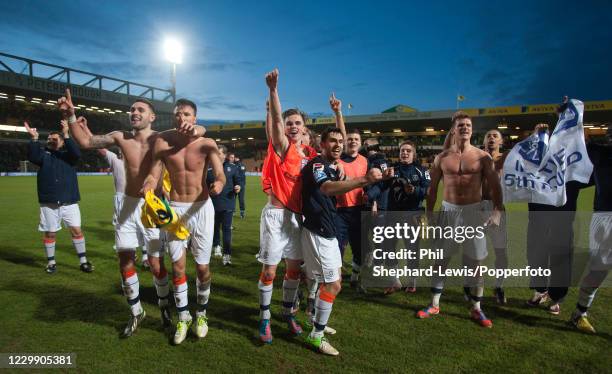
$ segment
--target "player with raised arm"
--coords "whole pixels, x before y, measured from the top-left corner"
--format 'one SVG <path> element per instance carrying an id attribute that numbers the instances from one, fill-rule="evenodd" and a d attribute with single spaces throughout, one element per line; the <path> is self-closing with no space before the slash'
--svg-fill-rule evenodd
<path id="1" fill-rule="evenodd" d="M 149 250 L 149 260 L 161 311 L 162 323 L 166 326 L 170 324 L 170 317 L 167 300 L 169 289 L 166 269 L 159 260 L 162 248 L 158 229 L 144 229 L 141 220 L 141 209 L 144 203 L 141 193 L 142 186 L 151 166 L 151 151 L 158 133 L 151 128 L 155 118 L 155 110 L 151 102 L 143 98 L 138 99 L 130 106 L 130 122 L 132 129 L 127 131 L 114 131 L 104 135 L 93 135 L 88 131 L 86 118 L 82 117 L 76 118 L 74 105 L 68 88 L 65 97 L 58 99 L 58 105 L 63 117 L 68 120 L 73 136 L 82 149 L 97 149 L 118 146 L 123 153 L 126 179 L 125 194 L 118 211 L 117 222 L 115 226 L 115 244 L 118 256 L 123 290 L 131 309 L 131 318 L 122 333 L 122 337 L 128 337 L 132 335 L 146 315 L 139 298 L 139 281 L 135 266 L 135 250 L 140 245 L 146 245 Z M 201 137 L 205 131 L 203 127 L 186 124 L 180 131 Z"/>
<path id="2" fill-rule="evenodd" d="M 57 268 L 55 257 L 56 234 L 61 228 L 62 223 L 69 229 L 75 249 L 79 258 L 81 271 L 88 273 L 93 272 L 93 266 L 87 261 L 85 241 L 81 227 L 81 216 L 78 204 L 80 197 L 77 178 L 76 165 L 82 155 L 75 142 L 71 139 L 67 122 L 61 120 L 61 132 L 53 131 L 48 135 L 46 147 L 41 146 L 38 140 L 39 136 L 36 128 L 31 128 L 28 123 L 24 121 L 24 127 L 31 137 L 28 147 L 28 160 L 39 167 L 37 174 L 37 185 L 38 199 L 40 206 L 40 221 L 38 230 L 43 232 L 43 242 L 48 263 L 45 271 L 49 274 L 55 273 Z"/>
<path id="3" fill-rule="evenodd" d="M 357 287 L 361 268 L 361 245 L 362 241 L 361 218 L 362 211 L 365 209 L 365 194 L 363 188 L 357 188 L 336 197 L 337 203 L 337 231 L 339 245 L 342 259 L 347 242 L 351 246 L 352 258 L 352 271 L 350 281 L 351 287 Z M 338 161 L 342 166 L 347 177 L 353 179 L 365 176 L 368 171 L 368 160 L 358 152 L 362 145 L 360 132 L 356 129 L 347 132 L 342 113 L 342 102 L 332 93 L 329 100 L 330 106 L 335 116 L 336 122 L 336 126 L 342 133 L 345 144 L 344 151 Z"/>
<path id="4" fill-rule="evenodd" d="M 449 149 L 445 150 L 436 157 L 431 172 L 431 182 L 427 195 L 427 213 L 431 218 L 437 198 L 437 189 L 441 179 L 444 184 L 444 199 L 441 210 L 439 226 L 466 226 L 499 225 L 502 210 L 501 185 L 492 160 L 489 154 L 471 145 L 472 125 L 471 119 L 467 113 L 458 110 L 452 117 L 453 142 Z M 492 327 L 492 323 L 481 310 L 480 304 L 484 290 L 483 278 L 479 275 L 466 279 L 466 286 L 470 286 L 471 318 L 484 327 Z M 486 238 L 479 239 L 475 236 L 474 238 L 463 242 L 463 265 L 470 269 L 474 269 L 487 257 Z M 432 301 L 430 305 L 417 313 L 417 318 L 427 318 L 440 313 L 439 300 L 443 289 L 444 278 L 441 274 L 432 279 Z M 482 219 L 482 188 L 483 180 L 487 180 L 492 193 L 494 208 L 487 220 Z M 444 259 L 436 261 L 434 268 L 446 270 L 451 257 L 456 250 L 456 243 L 452 240 L 439 243 L 444 246 Z M 433 221 L 430 217 L 429 222 Z"/>
<path id="5" fill-rule="evenodd" d="M 175 129 L 164 131 L 156 138 L 152 153 L 152 164 L 149 174 L 144 181 L 142 189 L 144 193 L 154 191 L 162 177 L 163 165 L 168 171 L 172 185 L 170 193 L 170 205 L 182 223 L 189 232 L 189 236 L 183 240 L 171 232 L 165 233 L 168 251 L 173 263 L 173 274 L 174 294 L 178 315 L 178 320 L 174 337 L 174 344 L 181 344 L 186 337 L 192 322 L 192 317 L 188 309 L 188 288 L 185 270 L 186 264 L 186 250 L 188 246 L 196 263 L 196 280 L 197 310 L 196 335 L 200 338 L 205 337 L 208 331 L 208 325 L 206 312 L 210 295 L 211 275 L 209 264 L 211 255 L 215 212 L 210 196 L 219 194 L 225 184 L 225 179 L 217 145 L 212 139 L 201 137 L 195 133 L 187 134 L 179 130 L 182 128 L 194 126 L 196 122 L 197 108 L 193 102 L 185 99 L 178 99 L 175 105 L 174 112 Z M 206 172 L 210 164 L 215 179 L 209 187 L 206 182 Z"/>
<path id="6" fill-rule="evenodd" d="M 109 165 L 113 178 L 115 192 L 113 200 L 114 202 L 114 206 L 112 222 L 114 227 L 116 224 L 122 200 L 123 201 L 125 193 L 125 168 L 121 152 L 116 153 L 105 148 L 97 149 L 98 154 L 104 158 Z M 142 260 L 141 265 L 146 270 L 150 268 L 146 246 L 142 246 Z M 81 122 L 80 124 L 82 129 L 85 130 L 89 137 L 93 135 L 85 123 Z"/>
<path id="7" fill-rule="evenodd" d="M 262 211 L 260 223 L 260 251 L 257 258 L 262 264 L 262 269 L 258 283 L 260 311 L 259 334 L 261 342 L 272 343 L 270 320 L 271 315 L 270 308 L 274 281 L 278 264 L 285 258 L 286 269 L 283 285 L 283 300 L 282 313 L 292 333 L 298 335 L 302 333 L 302 327 L 297 323 L 293 310 L 300 281 L 300 265 L 302 261 L 302 252 L 300 244 L 301 202 L 301 169 L 313 155 L 314 151 L 301 143 L 307 115 L 295 108 L 282 112 L 278 91 L 278 69 L 266 74 L 266 81 L 269 91 L 269 109 L 266 123 L 266 130 L 269 141 L 268 149 L 262 174 L 262 185 L 268 196 L 268 202 Z"/>
<path id="8" fill-rule="evenodd" d="M 334 301 L 341 289 L 341 270 L 342 262 L 338 245 L 336 228 L 337 214 L 335 196 L 343 195 L 350 191 L 383 180 L 383 173 L 378 169 L 372 169 L 364 176 L 351 179 L 339 176 L 337 169 L 334 164 L 341 156 L 344 140 L 341 130 L 337 128 L 329 128 L 321 134 L 321 144 L 322 154 L 311 160 L 304 168 L 302 172 L 302 200 L 304 220 L 301 236 L 305 264 L 309 276 L 318 280 L 321 285 L 315 303 L 315 314 L 312 332 L 306 337 L 306 343 L 318 351 L 328 355 L 339 355 L 338 351 L 325 340 L 324 334 Z M 393 176 L 393 168 L 388 168 L 385 173 L 385 180 Z"/>

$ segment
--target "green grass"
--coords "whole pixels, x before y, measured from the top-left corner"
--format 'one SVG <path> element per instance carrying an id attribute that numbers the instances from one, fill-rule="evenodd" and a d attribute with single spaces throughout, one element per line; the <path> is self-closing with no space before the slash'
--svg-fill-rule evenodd
<path id="1" fill-rule="evenodd" d="M 254 257 L 258 250 L 259 214 L 265 202 L 257 177 L 247 179 L 247 220 L 235 219 L 233 268 L 222 267 L 218 259 L 212 259 L 213 283 L 209 309 L 210 333 L 202 342 L 189 339 L 180 346 L 170 346 L 168 335 L 161 329 L 151 274 L 140 271 L 141 297 L 148 316 L 137 333 L 127 340 L 119 339 L 118 334 L 127 320 L 129 311 L 120 288 L 120 278 L 113 246 L 114 236 L 111 224 L 113 187 L 111 177 L 83 177 L 79 179 L 82 197 L 81 207 L 89 257 L 97 269 L 91 274 L 81 273 L 67 231 L 63 230 L 58 234 L 57 249 L 58 272 L 51 277 L 43 272 L 46 262 L 39 232 L 35 178 L 29 177 L 0 178 L 0 205 L 5 213 L 4 223 L 0 228 L 0 304 L 0 352 L 76 352 L 78 369 L 84 372 L 189 372 L 193 371 L 212 372 L 262 371 L 281 372 L 421 372 L 432 373 L 455 372 L 609 372 L 612 314 L 606 307 L 612 302 L 611 289 L 601 289 L 591 312 L 592 320 L 600 334 L 590 337 L 568 328 L 566 323 L 576 301 L 576 290 L 572 288 L 559 317 L 550 316 L 543 310 L 526 309 L 522 302 L 531 295 L 528 289 L 508 288 L 509 306 L 501 307 L 494 304 L 488 288 L 483 308 L 494 322 L 494 329 L 482 329 L 471 322 L 459 288 L 449 288 L 444 295 L 443 314 L 432 320 L 414 319 L 415 310 L 429 303 L 429 291 L 425 288 L 410 296 L 399 293 L 384 298 L 376 289 L 365 296 L 345 287 L 335 303 L 330 323 L 339 333 L 329 339 L 342 353 L 338 358 L 324 357 L 305 348 L 299 339 L 290 337 L 279 319 L 282 275 L 279 270 L 275 284 L 272 327 L 275 338 L 273 345 L 261 346 L 257 340 L 258 300 L 257 282 L 260 266 Z M 592 189 L 581 195 L 581 208 L 589 211 L 592 201 Z M 194 302 L 194 269 L 191 263 L 188 268 L 191 306 Z"/>

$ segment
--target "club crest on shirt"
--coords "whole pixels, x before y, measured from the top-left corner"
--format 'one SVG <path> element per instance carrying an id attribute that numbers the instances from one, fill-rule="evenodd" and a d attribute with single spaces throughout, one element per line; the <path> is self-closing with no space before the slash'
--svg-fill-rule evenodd
<path id="1" fill-rule="evenodd" d="M 325 173 L 324 168 L 325 168 L 324 164 L 320 163 L 314 163 L 313 166 L 313 176 L 316 182 L 318 182 L 326 178 L 328 177 Z"/>

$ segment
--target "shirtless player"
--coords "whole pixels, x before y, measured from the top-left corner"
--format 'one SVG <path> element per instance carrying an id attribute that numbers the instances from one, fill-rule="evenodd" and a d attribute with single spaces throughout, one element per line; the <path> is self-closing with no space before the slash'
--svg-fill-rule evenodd
<path id="1" fill-rule="evenodd" d="M 502 214 L 499 226 L 493 225 L 487 228 L 486 233 L 490 240 L 495 251 L 495 269 L 504 269 L 508 267 L 507 244 L 507 238 L 505 214 Z M 503 144 L 503 136 L 500 131 L 496 129 L 492 129 L 485 133 L 483 144 L 484 149 L 492 158 L 496 172 L 501 182 L 504 162 L 509 152 L 500 152 L 500 149 Z M 482 185 L 482 191 L 483 207 L 485 211 L 490 212 L 493 210 L 492 194 L 485 178 Z M 496 299 L 499 304 L 506 304 L 506 298 L 505 293 L 502 287 L 504 278 L 500 276 L 496 279 L 494 291 Z M 452 129 L 447 135 L 444 143 L 443 150 L 447 150 L 454 142 L 454 133 Z M 464 290 L 466 300 L 470 300 L 470 292 L 468 286 Z"/>
<path id="2" fill-rule="evenodd" d="M 143 192 L 154 191 L 162 176 L 163 164 L 169 173 L 172 185 L 170 193 L 170 205 L 190 234 L 188 238 L 181 240 L 172 233 L 167 232 L 166 242 L 173 264 L 173 277 L 175 301 L 178 313 L 178 320 L 173 343 L 177 345 L 184 341 L 192 322 L 192 317 L 188 309 L 188 289 L 185 271 L 186 263 L 186 250 L 189 246 L 196 262 L 197 312 L 196 335 L 200 338 L 205 337 L 208 331 L 206 311 L 210 294 L 211 274 L 209 267 L 212 245 L 214 222 L 214 208 L 210 196 L 220 193 L 225 183 L 225 177 L 219 156 L 217 144 L 211 139 L 182 133 L 178 129 L 188 126 L 194 126 L 196 122 L 197 106 L 187 99 L 178 99 L 174 109 L 174 120 L 176 129 L 164 131 L 156 139 L 153 147 L 151 171 L 144 181 Z M 210 186 L 206 185 L 206 171 L 211 165 L 215 180 Z"/>
<path id="3" fill-rule="evenodd" d="M 138 246 L 146 245 L 149 250 L 149 260 L 161 311 L 162 322 L 165 326 L 170 322 L 168 308 L 168 287 L 167 274 L 162 261 L 160 265 L 161 245 L 158 229 L 145 229 L 140 220 L 141 208 L 144 203 L 140 191 L 151 165 L 151 150 L 158 133 L 152 129 L 152 124 L 155 120 L 155 111 L 152 103 L 145 99 L 137 99 L 130 108 L 130 123 L 133 128 L 129 131 L 114 131 L 104 135 L 92 135 L 87 128 L 87 120 L 83 117 L 75 118 L 75 110 L 69 89 L 66 89 L 66 96 L 59 99 L 58 104 L 63 117 L 68 120 L 73 137 L 83 149 L 97 149 L 118 146 L 123 152 L 126 178 L 125 195 L 118 209 L 117 222 L 115 226 L 115 244 L 118 255 L 124 293 L 131 308 L 132 315 L 121 336 L 128 337 L 132 335 L 146 315 L 139 301 L 139 282 L 135 266 L 135 251 Z M 187 124 L 179 131 L 199 137 L 205 133 L 204 127 Z"/>
<path id="4" fill-rule="evenodd" d="M 487 153 L 471 145 L 472 125 L 470 117 L 466 113 L 459 111 L 454 114 L 452 119 L 454 135 L 454 142 L 449 149 L 444 151 L 436 157 L 431 172 L 431 183 L 427 197 L 427 209 L 428 215 L 432 215 L 437 197 L 437 188 L 442 178 L 444 185 L 444 197 L 441 214 L 444 215 L 438 225 L 443 226 L 461 226 L 499 225 L 502 209 L 501 186 L 491 158 Z M 467 280 L 471 286 L 470 298 L 472 303 L 471 317 L 483 327 L 492 327 L 492 321 L 485 316 L 480 307 L 480 301 L 483 295 L 484 286 L 482 277 L 473 277 Z M 463 241 L 463 264 L 471 269 L 476 268 L 487 255 L 486 238 Z M 432 301 L 431 305 L 417 313 L 417 318 L 428 318 L 439 313 L 439 300 L 443 289 L 444 279 L 441 275 L 432 279 Z M 494 206 L 492 213 L 486 222 L 479 222 L 483 210 L 482 195 L 482 186 L 483 180 L 487 180 L 491 189 Z M 434 268 L 446 269 L 453 253 L 451 244 L 447 240 L 444 259 L 436 262 Z"/>

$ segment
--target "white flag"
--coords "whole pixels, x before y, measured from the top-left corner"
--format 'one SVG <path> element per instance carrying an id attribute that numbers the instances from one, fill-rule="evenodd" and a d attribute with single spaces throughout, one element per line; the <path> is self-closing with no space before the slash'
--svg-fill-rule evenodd
<path id="1" fill-rule="evenodd" d="M 565 205 L 567 198 L 564 184 L 569 181 L 588 183 L 592 172 L 593 166 L 587 154 L 584 136 L 583 121 L 584 104 L 580 101 L 572 99 L 568 101 L 567 107 L 561 115 L 553 133 L 549 138 L 547 133 L 534 134 L 514 146 L 505 161 L 503 172 L 503 188 L 504 202 L 530 202 L 556 206 Z"/>

